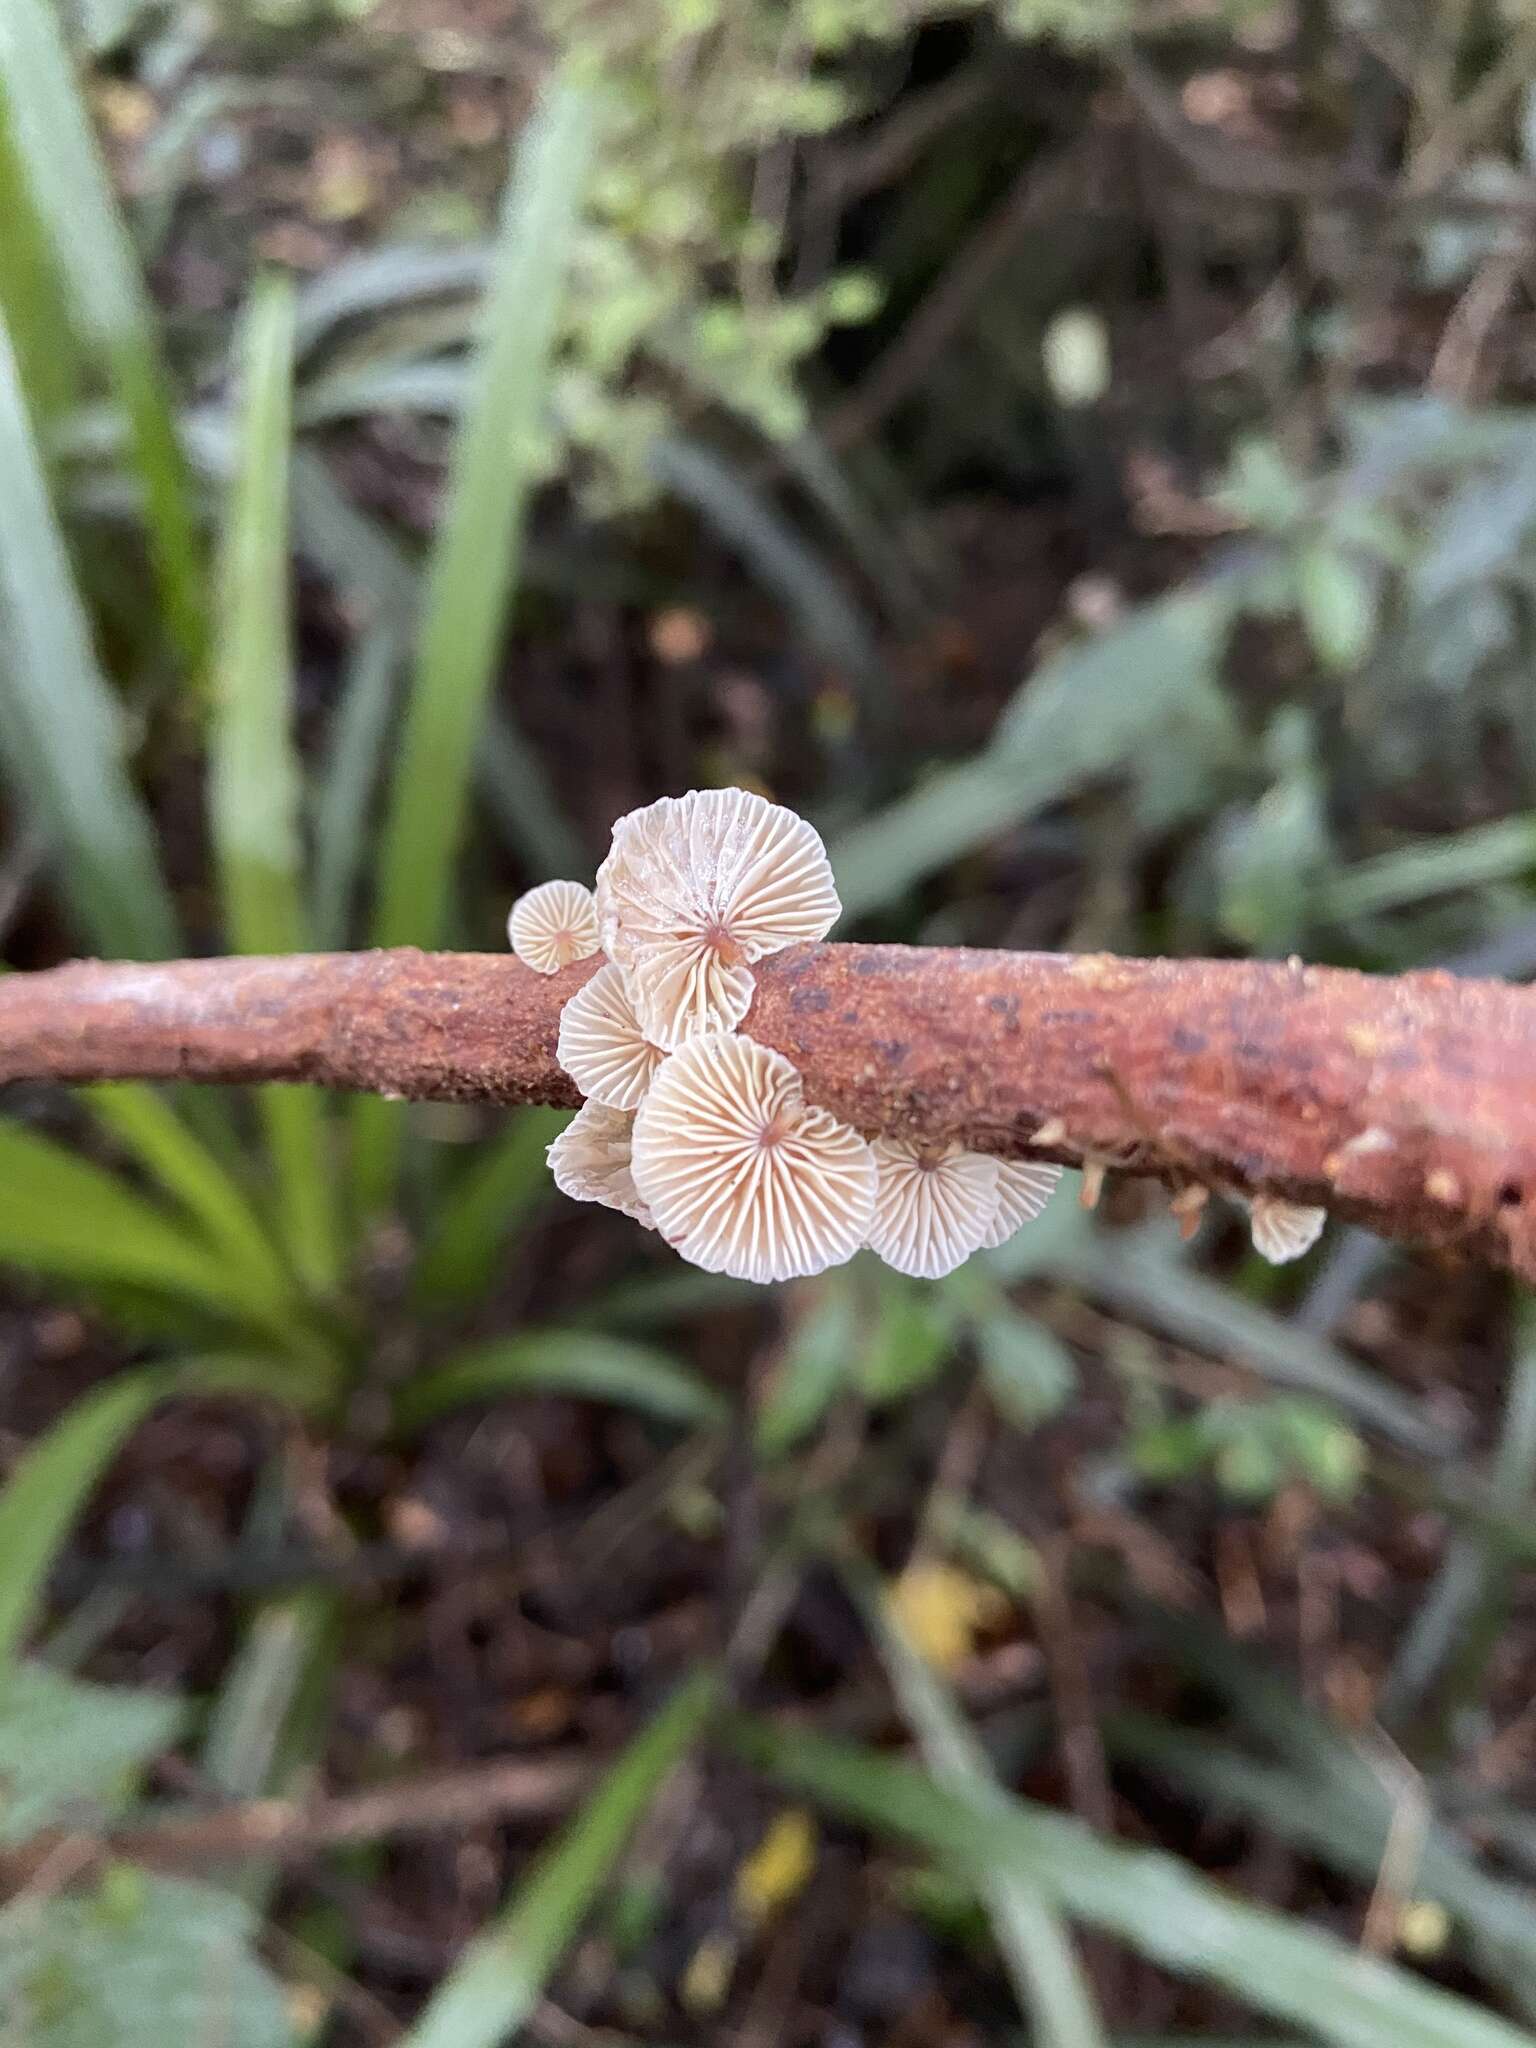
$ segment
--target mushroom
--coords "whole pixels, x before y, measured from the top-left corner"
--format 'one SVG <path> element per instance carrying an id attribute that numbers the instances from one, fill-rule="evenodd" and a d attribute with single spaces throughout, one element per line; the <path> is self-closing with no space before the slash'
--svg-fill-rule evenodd
<path id="1" fill-rule="evenodd" d="M 537 973 L 549 975 L 600 950 L 597 915 L 593 893 L 575 881 L 557 880 L 543 883 L 519 897 L 512 907 L 508 921 L 509 938 L 516 957 Z"/>
<path id="2" fill-rule="evenodd" d="M 619 969 L 609 961 L 564 1005 L 560 1016 L 557 1047 L 558 1061 L 588 1099 L 621 1111 L 637 1109 L 664 1054 L 644 1037 Z"/>
<path id="3" fill-rule="evenodd" d="M 997 1204 L 991 1228 L 981 1241 L 980 1249 L 995 1249 L 1040 1215 L 1059 1181 L 1063 1170 L 1059 1165 L 1029 1160 L 997 1160 Z"/>
<path id="4" fill-rule="evenodd" d="M 669 1051 L 693 1036 L 731 1031 L 746 1014 L 755 987 L 749 964 L 794 943 L 824 937 L 841 911 L 824 845 L 813 827 L 794 813 L 746 790 L 728 787 L 661 799 L 618 820 L 609 854 L 597 874 L 597 904 L 603 947 L 622 972 L 645 1037 Z"/>
<path id="5" fill-rule="evenodd" d="M 937 1279 L 955 1270 L 988 1240 L 998 1213 L 999 1161 L 987 1155 L 963 1149 L 957 1142 L 936 1149 L 882 1136 L 870 1142 L 878 1173 L 874 1218 L 866 1243 L 891 1267 L 913 1277 Z"/>
<path id="6" fill-rule="evenodd" d="M 591 1100 L 580 1109 L 565 1130 L 549 1145 L 546 1157 L 557 1187 L 573 1200 L 593 1201 L 617 1210 L 648 1228 L 655 1228 L 651 1212 L 635 1186 L 631 1162 L 634 1115 Z"/>
<path id="7" fill-rule="evenodd" d="M 1327 1219 L 1327 1211 L 1320 1207 L 1296 1204 L 1273 1196 L 1257 1195 L 1249 1203 L 1251 1236 L 1255 1248 L 1270 1263 L 1281 1264 L 1301 1257 L 1318 1241 Z"/>
<path id="8" fill-rule="evenodd" d="M 862 1136 L 824 1110 L 806 1105 L 798 1072 L 784 1056 L 739 1036 L 711 1032 L 691 1039 L 662 1063 L 634 1119 L 634 1182 L 662 1234 L 682 1256 L 702 1268 L 762 1284 L 815 1274 L 846 1261 L 866 1240 L 873 1217 L 877 1176 L 874 1156 Z"/>

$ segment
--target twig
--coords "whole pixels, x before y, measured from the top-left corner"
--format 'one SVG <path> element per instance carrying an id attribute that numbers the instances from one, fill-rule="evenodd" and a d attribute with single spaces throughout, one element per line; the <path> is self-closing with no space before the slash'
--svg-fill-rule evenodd
<path id="1" fill-rule="evenodd" d="M 1453 1247 L 1536 1280 L 1536 991 L 1434 971 L 1385 978 L 1291 962 L 1181 961 L 831 944 L 795 947 L 760 964 L 747 1033 L 795 1062 L 809 1096 L 863 1131 L 961 1142 L 1002 1156 L 1109 1161 L 1128 1171 L 1320 1204 L 1383 1235 Z M 85 963 L 0 980 L 0 1082 L 129 1078 L 237 1082 L 292 1081 L 413 1098 L 575 1105 L 577 1092 L 554 1058 L 560 1009 L 599 963 L 540 978 L 509 957 L 400 951 L 133 964 Z"/>
<path id="2" fill-rule="evenodd" d="M 180 1871 L 257 1856 L 291 1863 L 324 1848 L 374 1841 L 396 1835 L 459 1829 L 491 1819 L 549 1821 L 564 1814 L 593 1774 L 590 1761 L 571 1755 L 502 1758 L 368 1791 L 309 1800 L 266 1798 L 238 1802 L 187 1817 L 130 1823 L 97 1836 L 49 1829 L 0 1858 L 0 1892 L 7 1896 L 41 1885 L 53 1871 L 66 1866 L 69 1880 L 109 1859 L 130 1859 L 161 1870 Z"/>

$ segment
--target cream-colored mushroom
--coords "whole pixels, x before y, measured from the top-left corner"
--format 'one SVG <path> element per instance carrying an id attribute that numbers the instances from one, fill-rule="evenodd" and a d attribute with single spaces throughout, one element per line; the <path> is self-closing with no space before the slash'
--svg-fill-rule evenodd
<path id="1" fill-rule="evenodd" d="M 888 1265 L 912 1277 L 937 1279 L 955 1270 L 987 1241 L 998 1211 L 999 1161 L 956 1144 L 928 1149 L 899 1139 L 879 1138 L 870 1142 L 879 1172 L 874 1216 L 867 1243 Z"/>
<path id="2" fill-rule="evenodd" d="M 1287 1263 L 1304 1255 L 1318 1240 L 1328 1218 L 1324 1208 L 1292 1203 L 1275 1197 L 1260 1195 L 1250 1201 L 1250 1226 L 1253 1245 L 1267 1261 L 1277 1264 Z"/>
<path id="3" fill-rule="evenodd" d="M 1063 1170 L 1059 1165 L 1029 1160 L 998 1160 L 997 1205 L 991 1227 L 981 1243 L 980 1249 L 993 1249 L 1003 1244 L 1040 1215 L 1059 1181 Z"/>
<path id="4" fill-rule="evenodd" d="M 796 942 L 824 937 L 841 911 L 824 846 L 814 828 L 794 813 L 744 789 L 693 791 L 681 798 L 664 798 L 617 821 L 611 849 L 596 878 L 601 941 L 610 959 L 620 967 L 646 1038 L 670 1051 L 694 1035 L 731 1031 L 744 1017 L 754 994 L 751 963 Z"/>
<path id="5" fill-rule="evenodd" d="M 804 1101 L 799 1075 L 788 1059 L 743 1037 L 717 1033 L 695 1037 L 661 1064 L 636 1115 L 633 1154 L 634 1182 L 662 1234 L 682 1256 L 704 1269 L 764 1284 L 814 1274 L 846 1261 L 865 1242 L 873 1216 L 877 1174 L 872 1150 L 857 1132 Z"/>
<path id="6" fill-rule="evenodd" d="M 588 1099 L 623 1111 L 637 1108 L 664 1053 L 644 1037 L 618 967 L 609 961 L 564 1005 L 560 1016 L 557 1049 L 559 1063 Z"/>
<path id="7" fill-rule="evenodd" d="M 574 881 L 558 880 L 541 884 L 516 899 L 508 919 L 509 940 L 517 958 L 539 974 L 549 975 L 598 951 L 600 945 L 595 901 L 592 892 Z"/>
<path id="8" fill-rule="evenodd" d="M 632 1172 L 633 1114 L 591 1100 L 581 1108 L 563 1132 L 549 1145 L 546 1156 L 557 1188 L 577 1201 L 593 1201 L 617 1210 L 648 1228 L 655 1228 L 651 1211 L 636 1187 Z"/>

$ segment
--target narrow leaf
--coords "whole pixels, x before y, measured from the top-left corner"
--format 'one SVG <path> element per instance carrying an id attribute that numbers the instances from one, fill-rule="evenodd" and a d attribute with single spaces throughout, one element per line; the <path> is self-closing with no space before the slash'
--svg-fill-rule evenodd
<path id="1" fill-rule="evenodd" d="M 702 1732 L 717 1702 L 717 1685 L 712 1675 L 703 1671 L 687 1681 L 616 1762 L 583 1810 L 536 1862 L 498 1922 L 469 1945 L 400 2048 L 493 2048 L 509 2039 L 528 2016 L 622 1852 L 629 1835 L 669 1774 Z"/>
<path id="2" fill-rule="evenodd" d="M 234 946 L 247 953 L 294 953 L 308 949 L 299 824 L 300 780 L 293 744 L 288 541 L 289 455 L 292 437 L 293 296 L 289 285 L 274 279 L 257 287 L 247 316 L 241 354 L 245 383 L 239 443 L 224 532 L 210 753 L 209 801 L 227 923 Z M 339 1265 L 323 1098 L 311 1088 L 268 1087 L 260 1096 L 278 1186 L 285 1237 L 294 1265 L 318 1292 L 334 1286 Z"/>
<path id="3" fill-rule="evenodd" d="M 908 1837 L 979 1890 L 988 1876 L 1003 1870 L 1033 1884 L 1059 1910 L 1113 1934 L 1162 1967 L 1214 1983 L 1249 2005 L 1336 2048 L 1536 2048 L 1536 2037 L 1397 1967 L 1271 1910 L 1243 1902 L 1172 1856 L 1107 1841 L 1073 1818 L 998 1791 L 957 1791 L 907 1763 L 837 1740 L 750 1721 L 736 1725 L 735 1744 L 781 1783 L 867 1825 Z"/>
<path id="4" fill-rule="evenodd" d="M 164 613 L 186 663 L 196 671 L 204 650 L 203 572 L 196 514 L 175 427 L 152 307 L 75 78 L 56 0 L 7 0 L 0 8 L 0 89 L 7 99 L 16 145 L 67 287 L 77 328 L 100 352 L 128 424 L 146 508 L 151 553 Z"/>
<path id="5" fill-rule="evenodd" d="M 514 1395 L 563 1394 L 614 1402 L 665 1421 L 694 1426 L 720 1421 L 724 1406 L 714 1391 L 662 1353 L 632 1342 L 595 1333 L 553 1329 L 490 1342 L 409 1383 L 396 1399 L 396 1425 L 409 1432 L 456 1406 Z"/>
<path id="6" fill-rule="evenodd" d="M 127 741 L 120 709 L 102 677 L 53 506 L 8 331 L 0 318 L 0 621 L 0 742 L 8 778 L 21 804 L 36 814 L 60 867 L 81 935 L 106 954 L 161 958 L 179 951 L 175 916 L 158 864 L 150 822 L 126 772 Z"/>
<path id="7" fill-rule="evenodd" d="M 282 1369 L 266 1359 L 233 1357 L 202 1360 L 174 1368 L 149 1368 L 125 1374 L 76 1401 L 57 1424 L 24 1454 L 0 1490 L 0 1555 L 6 1562 L 0 1577 L 0 1672 L 14 1663 L 33 1619 L 49 1570 L 88 1494 L 127 1437 L 160 1402 L 177 1395 L 240 1392 L 262 1395 L 282 1390 Z"/>
<path id="8" fill-rule="evenodd" d="M 373 938 L 378 945 L 432 944 L 441 938 L 447 913 L 451 868 L 463 834 L 474 759 L 517 580 L 524 514 L 531 486 L 564 282 L 595 137 L 597 105 L 589 91 L 557 80 L 522 137 L 504 205 L 496 259 L 469 401 L 456 438 L 446 511 L 431 561 L 415 666 L 405 711 L 381 852 Z M 382 1208 L 391 1195 L 401 1127 L 394 1106 L 371 1100 L 359 1106 L 357 1171 L 362 1208 Z"/>
<path id="9" fill-rule="evenodd" d="M 569 1120 L 569 1112 L 528 1108 L 516 1114 L 495 1140 L 484 1146 L 436 1205 L 432 1228 L 416 1272 L 416 1293 L 423 1303 L 440 1305 L 473 1300 L 487 1289 L 525 1217 L 544 1199 L 551 1186 L 544 1158 L 549 1144 Z"/>

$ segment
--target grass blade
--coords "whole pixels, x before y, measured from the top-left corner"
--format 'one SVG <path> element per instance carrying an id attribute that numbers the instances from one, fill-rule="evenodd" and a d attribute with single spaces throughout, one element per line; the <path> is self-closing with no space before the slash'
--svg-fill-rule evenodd
<path id="1" fill-rule="evenodd" d="M 0 1261 L 73 1283 L 122 1283 L 181 1299 L 223 1315 L 268 1322 L 274 1314 L 269 1293 L 254 1287 L 242 1270 L 216 1258 L 202 1238 L 114 1176 L 42 1136 L 0 1120 Z"/>
<path id="2" fill-rule="evenodd" d="M 293 298 L 290 286 L 274 278 L 256 288 L 246 320 L 242 354 L 245 383 L 242 424 L 224 534 L 210 755 L 209 800 L 228 930 L 235 948 L 246 953 L 290 953 L 308 948 L 299 824 L 300 778 L 291 738 L 292 690 L 289 611 L 288 505 L 293 345 Z M 296 1269 L 320 1293 L 335 1285 L 339 1262 L 323 1098 L 311 1088 L 267 1087 L 259 1095 L 279 1194 L 283 1234 Z"/>
<path id="3" fill-rule="evenodd" d="M 351 936 L 351 919 L 366 847 L 369 809 L 379 778 L 392 710 L 400 651 L 400 635 L 388 624 L 379 624 L 364 632 L 351 658 L 340 701 L 333 715 L 330 740 L 314 820 L 313 928 L 315 945 L 321 950 L 344 950 Z"/>
<path id="4" fill-rule="evenodd" d="M 854 1820 L 911 1839 L 978 1890 L 987 1877 L 1004 1869 L 1032 1884 L 1060 1911 L 1107 1931 L 1173 1972 L 1206 1979 L 1281 2022 L 1301 2027 L 1332 2048 L 1524 2048 L 1536 2048 L 1536 2037 L 1405 1971 L 1267 1909 L 1242 1902 L 1174 1857 L 1105 1840 L 1075 1819 L 998 1791 L 958 1791 L 905 1762 L 800 1728 L 782 1734 L 768 1723 L 742 1720 L 734 1727 L 734 1745 L 781 1783 Z"/>
<path id="5" fill-rule="evenodd" d="M 204 576 L 195 508 L 176 433 L 153 312 L 73 70 L 55 0 L 6 0 L 0 11 L 0 88 L 8 103 L 15 141 L 70 296 L 77 330 L 99 350 L 128 424 L 145 503 L 151 558 L 167 624 L 189 669 L 199 670 L 205 644 L 203 605 Z"/>
<path id="6" fill-rule="evenodd" d="M 421 628 L 382 842 L 373 935 L 377 945 L 432 944 L 441 938 L 447 910 L 451 867 L 462 837 L 477 739 L 482 730 L 502 635 L 517 582 L 521 532 L 543 412 L 563 286 L 597 127 L 596 101 L 588 90 L 557 80 L 522 138 L 507 193 L 470 399 L 456 439 L 446 512 L 430 565 Z M 396 1107 L 371 1100 L 359 1105 L 356 1125 L 359 1207 L 377 1210 L 391 1199 L 401 1126 Z"/>
<path id="7" fill-rule="evenodd" d="M 34 811 L 57 859 L 81 934 L 107 955 L 161 958 L 179 951 L 176 920 L 158 863 L 150 823 L 126 772 L 127 742 L 120 708 L 101 675 L 49 492 L 8 331 L 0 319 L 0 622 L 5 628 L 0 664 L 0 738 L 9 775 L 25 805 Z"/>
<path id="8" fill-rule="evenodd" d="M 7 228 L 0 240 L 0 312 L 9 326 L 23 384 L 38 417 L 52 424 L 78 396 L 80 366 L 70 330 L 61 277 L 46 230 L 37 215 L 14 136 L 4 91 L 0 88 L 0 216 Z"/>
<path id="9" fill-rule="evenodd" d="M 576 1395 L 625 1405 L 664 1421 L 686 1425 L 714 1424 L 723 1419 L 724 1405 L 715 1392 L 660 1351 L 602 1334 L 553 1329 L 490 1342 L 463 1353 L 455 1360 L 409 1383 L 396 1399 L 396 1423 L 402 1430 L 413 1431 L 442 1413 L 470 1402 L 498 1399 L 509 1395 L 556 1394 Z"/>
<path id="10" fill-rule="evenodd" d="M 1105 2038 L 1093 1998 L 1060 1915 L 1034 1882 L 1006 1863 L 980 1882 L 997 1941 L 1038 2048 L 1104 2048 Z M 995 1794 L 997 1786 L 984 1753 L 943 1684 L 909 1642 L 886 1596 L 862 1567 L 847 1574 L 851 1592 L 875 1638 L 903 1715 L 915 1734 L 933 1779 L 962 1793 Z"/>
<path id="11" fill-rule="evenodd" d="M 0 1672 L 17 1658 L 33 1619 L 52 1563 L 87 1495 L 129 1434 L 160 1402 L 178 1395 L 237 1393 L 267 1396 L 283 1391 L 282 1368 L 269 1359 L 232 1357 L 201 1360 L 174 1367 L 144 1369 L 120 1376 L 76 1401 L 58 1423 L 23 1455 L 0 1490 L 0 1555 L 6 1562 L 0 1577 Z"/>
<path id="12" fill-rule="evenodd" d="M 277 1308 L 291 1296 L 292 1284 L 262 1225 L 241 1190 L 203 1143 L 181 1122 L 164 1098 L 148 1087 L 130 1083 L 102 1083 L 82 1091 L 99 1119 L 197 1222 L 217 1249 L 246 1273 L 253 1287 L 268 1293 Z"/>
<path id="13" fill-rule="evenodd" d="M 670 1772 L 703 1731 L 719 1697 L 714 1675 L 702 1671 L 687 1681 L 619 1758 L 583 1810 L 536 1863 L 495 1925 L 472 1942 L 401 2044 L 401 2048 L 494 2048 L 510 2038 L 530 2012 L 622 1851 L 630 1833 Z"/>
<path id="14" fill-rule="evenodd" d="M 487 1290 L 521 1222 L 546 1198 L 551 1186 L 544 1159 L 548 1146 L 569 1121 L 569 1112 L 529 1108 L 514 1115 L 504 1130 L 481 1150 L 435 1207 L 432 1229 L 421 1254 L 415 1277 L 417 1298 L 425 1304 L 440 1306 L 474 1300 Z"/>

